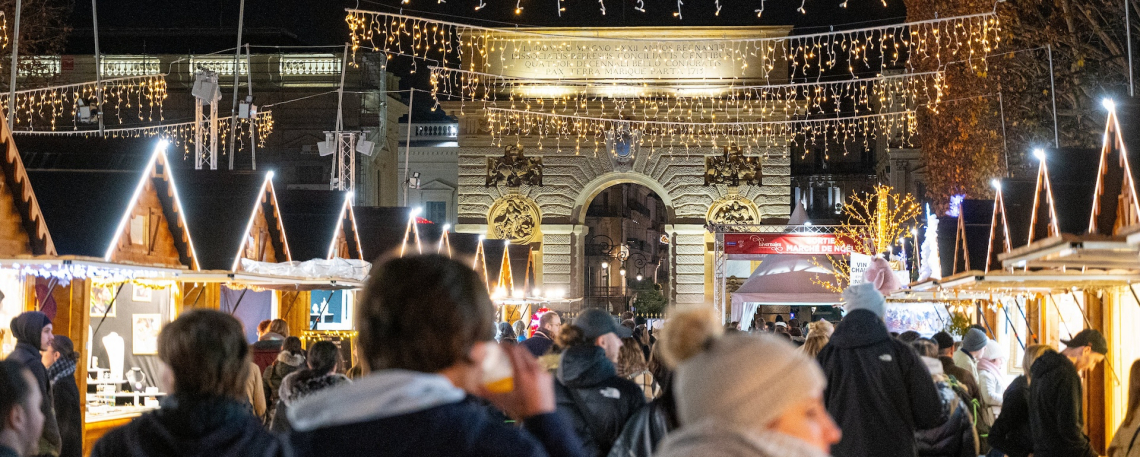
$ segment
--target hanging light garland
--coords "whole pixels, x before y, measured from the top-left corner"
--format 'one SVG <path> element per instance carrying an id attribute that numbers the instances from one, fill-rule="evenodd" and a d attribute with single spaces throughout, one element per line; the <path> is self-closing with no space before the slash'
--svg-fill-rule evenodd
<path id="1" fill-rule="evenodd" d="M 130 138 L 153 137 L 167 139 L 173 147 L 181 147 L 185 158 L 193 154 L 194 136 L 194 121 L 180 123 L 104 129 L 103 133 L 106 138 Z M 256 135 L 258 147 L 265 147 L 268 137 L 273 131 L 275 124 L 271 110 L 263 110 L 256 113 Z M 98 130 L 31 131 L 19 130 L 12 133 L 19 135 L 54 136 L 71 136 L 92 137 L 101 135 Z M 238 118 L 236 151 L 245 151 L 247 146 L 246 141 L 251 136 L 252 125 L 248 119 Z M 219 143 L 227 144 L 230 125 L 234 118 L 231 116 L 218 119 Z"/>
<path id="2" fill-rule="evenodd" d="M 690 55 L 721 61 L 735 73 L 731 76 L 701 78 L 706 80 L 737 79 L 747 72 L 751 63 L 759 65 L 765 79 L 776 68 L 773 62 L 786 58 L 791 65 L 790 79 L 816 77 L 825 73 L 846 72 L 852 75 L 867 70 L 883 73 L 902 64 L 912 69 L 933 60 L 938 68 L 952 61 L 968 60 L 973 65 L 985 65 L 985 59 L 1000 43 L 1000 22 L 995 12 L 958 16 L 860 29 L 781 37 L 731 38 L 722 39 L 696 38 L 619 38 L 577 35 L 570 32 L 532 31 L 524 29 L 497 29 L 397 14 L 347 8 L 346 20 L 354 53 L 363 46 L 394 56 L 413 56 L 413 73 L 417 60 L 433 61 L 442 66 L 460 66 L 470 71 L 492 72 L 492 61 L 504 62 L 511 56 L 561 55 L 570 59 L 587 54 L 604 65 L 622 63 L 622 51 L 641 53 L 665 63 Z"/>
<path id="3" fill-rule="evenodd" d="M 549 80 L 518 78 L 440 67 L 431 67 L 432 94 L 436 101 L 459 100 L 461 116 L 470 101 L 482 108 L 493 107 L 575 116 L 644 120 L 737 122 L 771 118 L 791 118 L 838 117 L 846 114 L 861 115 L 900 111 L 921 103 L 936 107 L 946 87 L 942 72 L 910 73 L 842 81 L 764 85 L 685 86 L 679 85 L 636 85 L 576 80 Z"/>
<path id="4" fill-rule="evenodd" d="M 84 124 L 98 124 L 98 115 L 102 111 L 105 123 L 113 120 L 118 124 L 123 124 L 124 116 L 141 121 L 162 120 L 163 101 L 167 98 L 167 85 L 164 74 L 135 76 L 104 80 L 101 84 L 94 81 L 74 84 L 15 91 L 15 122 L 17 128 L 57 130 L 62 124 L 77 130 Z M 9 94 L 3 92 L 0 96 L 0 106 L 7 111 L 9 104 Z M 99 107 L 97 99 L 102 87 L 103 105 Z M 114 117 L 107 117 L 108 113 L 114 113 Z"/>
<path id="5" fill-rule="evenodd" d="M 871 146 L 871 141 L 879 135 L 888 135 L 906 142 L 916 133 L 916 119 L 913 111 L 823 119 L 751 122 L 681 122 L 647 121 L 584 117 L 497 108 L 487 108 L 485 124 L 497 146 L 501 146 L 505 137 L 537 137 L 541 150 L 545 141 L 553 140 L 558 151 L 571 147 L 575 154 L 580 154 L 583 147 L 597 155 L 599 151 L 613 152 L 612 139 L 615 132 L 623 132 L 632 144 L 649 149 L 665 148 L 672 151 L 677 147 L 687 148 L 708 147 L 717 148 L 732 142 L 749 151 L 754 148 L 764 152 L 769 148 L 785 148 L 789 146 L 802 146 L 807 148 L 835 143 L 842 144 L 845 152 L 849 145 L 861 144 L 866 148 Z"/>

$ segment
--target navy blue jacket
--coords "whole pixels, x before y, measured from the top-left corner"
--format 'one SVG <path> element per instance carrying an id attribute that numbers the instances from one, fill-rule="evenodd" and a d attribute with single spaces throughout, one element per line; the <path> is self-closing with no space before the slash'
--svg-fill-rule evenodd
<path id="1" fill-rule="evenodd" d="M 566 420 L 556 412 L 525 419 L 523 429 L 512 427 L 492 418 L 486 407 L 470 399 L 447 404 L 407 414 L 295 433 L 289 436 L 297 457 L 314 456 L 455 456 L 582 457 L 581 446 Z"/>

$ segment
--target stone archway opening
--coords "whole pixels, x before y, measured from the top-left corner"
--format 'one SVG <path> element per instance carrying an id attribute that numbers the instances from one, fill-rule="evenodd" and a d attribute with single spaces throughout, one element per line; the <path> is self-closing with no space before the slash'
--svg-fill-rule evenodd
<path id="1" fill-rule="evenodd" d="M 613 182 L 584 193 L 587 198 L 578 208 L 582 234 L 583 260 L 580 264 L 583 308 L 601 308 L 615 314 L 632 311 L 639 315 L 650 316 L 661 313 L 665 308 L 669 274 L 669 240 L 670 209 L 661 195 L 648 186 L 638 182 Z"/>

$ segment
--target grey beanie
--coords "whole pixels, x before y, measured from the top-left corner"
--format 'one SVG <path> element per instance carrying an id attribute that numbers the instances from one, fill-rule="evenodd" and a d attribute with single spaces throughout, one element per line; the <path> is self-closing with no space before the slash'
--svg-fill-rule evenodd
<path id="1" fill-rule="evenodd" d="M 967 352 L 974 352 L 984 349 L 988 339 L 984 332 L 975 328 L 971 328 L 962 339 L 962 349 Z"/>
<path id="2" fill-rule="evenodd" d="M 714 341 L 708 349 L 689 358 L 679 365 L 675 374 L 675 388 L 679 422 L 684 425 L 711 418 L 730 424 L 761 428 L 769 425 L 795 403 L 818 397 L 826 386 L 826 380 L 818 364 L 803 352 L 797 350 L 788 342 L 771 335 L 750 336 L 737 334 L 723 337 Z"/>
<path id="3" fill-rule="evenodd" d="M 842 296 L 845 302 L 845 308 L 848 313 L 858 309 L 864 309 L 872 312 L 881 319 L 885 317 L 886 307 L 884 296 L 876 289 L 876 284 L 869 282 L 864 282 L 862 284 L 851 286 L 844 290 Z"/>

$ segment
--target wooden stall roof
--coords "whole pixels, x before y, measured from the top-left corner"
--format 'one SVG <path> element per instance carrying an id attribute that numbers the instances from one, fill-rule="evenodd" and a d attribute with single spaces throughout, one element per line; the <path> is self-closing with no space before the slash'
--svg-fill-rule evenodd
<path id="1" fill-rule="evenodd" d="M 962 291 L 998 291 L 1043 292 L 1069 290 L 1073 287 L 1104 287 L 1119 286 L 1136 283 L 1140 283 L 1140 275 L 1134 272 L 1125 274 L 1113 272 L 1097 271 L 1082 272 L 1071 270 L 1065 272 L 1047 271 L 985 273 L 973 270 L 936 281 L 943 290 Z"/>
<path id="2" fill-rule="evenodd" d="M 139 202 L 145 184 L 152 184 L 173 241 L 180 265 L 193 269 L 197 268 L 193 245 L 181 209 L 175 181 L 165 154 L 162 150 L 156 148 L 148 155 L 122 155 L 117 163 L 118 169 L 93 169 L 79 166 L 74 162 L 59 163 L 50 168 L 29 169 L 28 173 L 46 222 L 52 233 L 58 254 L 109 259 L 133 209 Z"/>
<path id="3" fill-rule="evenodd" d="M 1130 165 L 1134 160 L 1135 151 L 1140 150 L 1140 112 L 1140 105 L 1133 103 L 1119 104 L 1112 104 L 1106 107 L 1108 114 L 1106 120 L 1104 140 L 1099 157 L 1092 210 L 1088 220 L 1087 232 L 1108 235 L 1116 234 L 1124 227 L 1140 223 L 1140 203 L 1137 196 L 1137 170 Z"/>
<path id="4" fill-rule="evenodd" d="M 1112 270 L 1140 270 L 1140 248 L 1129 245 L 1123 236 L 1084 235 L 1063 234 L 1039 240 L 1026 246 L 1014 249 L 1010 252 L 999 256 L 1005 268 L 1052 268 Z"/>
<path id="5" fill-rule="evenodd" d="M 299 261 L 330 258 L 331 247 L 340 242 L 346 243 L 350 254 L 347 258 L 363 260 L 359 238 L 356 232 L 354 212 L 347 192 L 307 190 L 283 190 L 278 193 L 284 230 L 288 235 L 292 258 Z"/>
<path id="6" fill-rule="evenodd" d="M 0 221 L 0 250 L 0 254 L 9 255 L 56 255 L 56 249 L 15 141 L 8 127 L 5 123 L 0 129 L 0 194 Z"/>
<path id="7" fill-rule="evenodd" d="M 248 233 L 255 220 L 260 216 L 266 219 L 269 237 L 260 249 L 272 249 L 275 254 L 274 259 L 279 262 L 291 260 L 288 242 L 279 219 L 280 214 L 274 193 L 271 173 L 241 172 L 214 170 L 194 170 L 187 167 L 176 172 L 184 208 L 191 233 L 194 237 L 195 247 L 202 270 L 236 270 L 249 238 Z"/>

